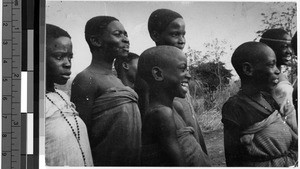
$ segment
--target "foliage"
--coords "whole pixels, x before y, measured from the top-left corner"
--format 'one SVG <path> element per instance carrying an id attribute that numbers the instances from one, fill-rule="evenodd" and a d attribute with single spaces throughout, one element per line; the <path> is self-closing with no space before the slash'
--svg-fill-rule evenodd
<path id="1" fill-rule="evenodd" d="M 297 6 L 296 2 L 272 2 L 276 5 L 271 7 L 270 8 L 270 9 L 261 14 L 263 18 L 262 19 L 262 29 L 256 32 L 257 36 L 255 40 L 263 34 L 267 29 L 280 28 L 281 28 L 287 31 L 290 35 L 291 36 L 296 32 L 297 28 Z"/>
<path id="2" fill-rule="evenodd" d="M 190 67 L 190 71 L 191 75 L 195 81 L 199 80 L 202 85 L 202 87 L 207 88 L 209 92 L 215 91 L 220 86 L 226 86 L 229 82 L 230 79 L 232 75 L 230 70 L 228 70 L 225 68 L 225 64 L 222 62 L 218 61 L 218 62 L 205 62 L 198 64 L 200 65 L 195 65 Z M 218 77 L 220 76 L 221 78 Z"/>
<path id="3" fill-rule="evenodd" d="M 292 37 L 297 30 L 297 6 L 296 2 L 272 2 L 276 5 L 269 8 L 271 9 L 261 14 L 263 18 L 261 21 L 262 21 L 262 29 L 256 32 L 257 36 L 255 40 L 259 38 L 266 30 L 276 28 L 281 28 L 287 31 L 290 35 Z M 292 83 L 294 80 L 296 76 L 297 78 L 297 56 L 293 55 L 292 57 L 291 72 L 290 77 L 289 77 Z"/>

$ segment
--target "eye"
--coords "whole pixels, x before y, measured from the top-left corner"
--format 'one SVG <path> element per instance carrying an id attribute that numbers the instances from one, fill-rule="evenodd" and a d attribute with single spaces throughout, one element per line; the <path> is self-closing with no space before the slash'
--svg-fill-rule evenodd
<path id="1" fill-rule="evenodd" d="M 176 37 L 180 35 L 178 32 L 173 32 L 175 33 L 171 33 L 172 38 L 173 37 Z"/>
<path id="2" fill-rule="evenodd" d="M 276 62 L 271 62 L 273 63 L 268 63 L 267 65 L 268 67 L 272 68 L 276 66 Z"/>
<path id="3" fill-rule="evenodd" d="M 185 65 L 181 65 L 179 68 L 180 71 L 184 72 L 189 71 L 187 66 Z"/>
<path id="4" fill-rule="evenodd" d="M 61 54 L 58 54 L 54 55 L 54 58 L 58 60 L 62 60 L 62 58 L 63 58 Z"/>
<path id="5" fill-rule="evenodd" d="M 73 54 L 70 54 L 68 55 L 67 56 L 70 61 L 73 57 Z"/>
<path id="6" fill-rule="evenodd" d="M 128 35 L 126 31 L 124 33 L 125 38 L 126 37 L 128 37 Z"/>
<path id="7" fill-rule="evenodd" d="M 119 37 L 122 35 L 122 32 L 118 31 L 116 31 L 112 33 L 114 34 L 112 35 Z"/>

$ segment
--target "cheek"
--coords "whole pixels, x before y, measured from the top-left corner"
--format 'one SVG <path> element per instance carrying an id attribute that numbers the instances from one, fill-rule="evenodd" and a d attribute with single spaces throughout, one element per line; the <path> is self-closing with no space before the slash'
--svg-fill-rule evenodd
<path id="1" fill-rule="evenodd" d="M 60 67 L 60 63 L 57 61 L 52 60 L 54 59 L 47 59 L 46 70 L 47 70 L 47 74 L 55 74 L 59 71 Z"/>

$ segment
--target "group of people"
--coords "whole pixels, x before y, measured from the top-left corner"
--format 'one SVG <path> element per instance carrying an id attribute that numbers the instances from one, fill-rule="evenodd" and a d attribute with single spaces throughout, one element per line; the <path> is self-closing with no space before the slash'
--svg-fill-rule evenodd
<path id="1" fill-rule="evenodd" d="M 62 91 L 55 88 L 55 84 L 64 85 L 70 77 L 71 72 L 72 46 L 71 36 L 64 30 L 54 25 L 46 24 L 46 78 L 45 145 L 46 165 L 53 166 L 211 166 L 211 161 L 208 154 L 201 129 L 196 118 L 189 91 L 189 81 L 191 77 L 188 70 L 187 59 L 182 50 L 185 45 L 185 23 L 183 17 L 177 12 L 167 9 L 158 9 L 151 14 L 148 20 L 148 28 L 151 39 L 155 42 L 156 46 L 145 50 L 140 56 L 130 52 L 130 45 L 126 30 L 117 18 L 110 16 L 96 16 L 87 21 L 84 34 L 92 55 L 92 60 L 90 65 L 76 76 L 71 86 L 71 98 Z M 266 31 L 259 42 L 247 42 L 239 46 L 235 51 L 232 57 L 232 63 L 241 80 L 241 90 L 224 104 L 222 111 L 222 121 L 224 125 L 224 137 L 225 153 L 227 166 L 290 166 L 296 164 L 298 148 L 296 112 L 293 103 L 293 87 L 280 68 L 288 62 L 292 54 L 291 46 L 291 38 L 282 28 Z"/>

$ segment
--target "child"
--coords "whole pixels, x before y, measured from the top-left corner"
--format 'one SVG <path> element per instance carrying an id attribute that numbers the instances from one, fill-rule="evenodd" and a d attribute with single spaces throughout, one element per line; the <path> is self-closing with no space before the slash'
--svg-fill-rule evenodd
<path id="1" fill-rule="evenodd" d="M 72 44 L 70 35 L 64 30 L 56 26 L 50 24 L 46 24 L 46 96 L 45 129 L 45 147 L 46 165 L 51 166 L 93 166 L 93 162 L 90 147 L 86 126 L 79 116 L 73 103 L 71 103 L 69 97 L 62 91 L 55 89 L 54 83 L 62 85 L 65 84 L 70 77 L 71 71 L 71 60 L 73 56 L 72 49 Z"/>
<path id="2" fill-rule="evenodd" d="M 130 87 L 126 86 L 113 74 L 112 69 L 113 60 L 118 57 L 127 57 L 129 52 L 129 42 L 126 30 L 120 22 L 116 18 L 109 16 L 97 16 L 90 19 L 85 26 L 85 37 L 92 54 L 92 61 L 90 65 L 76 76 L 73 82 L 72 89 L 71 98 L 76 105 L 80 115 L 87 124 L 91 145 L 92 152 L 95 166 L 133 166 L 140 165 L 141 129 L 141 118 L 137 103 L 138 96 Z"/>
<path id="3" fill-rule="evenodd" d="M 182 16 L 178 13 L 174 11 L 167 9 L 156 9 L 150 16 L 148 22 L 148 28 L 150 36 L 157 46 L 164 45 L 172 46 L 176 47 L 181 50 L 185 47 L 185 24 Z M 195 117 L 195 112 L 193 106 L 191 102 L 191 97 L 188 90 L 186 97 L 184 98 L 180 98 L 176 97 L 174 100 L 174 107 L 184 108 L 183 109 L 185 113 L 181 115 L 187 125 L 193 127 L 195 131 L 194 135 L 204 151 L 207 155 L 207 151 L 204 139 L 202 133 L 201 129 L 198 122 Z M 145 108 L 148 104 L 148 93 L 146 85 L 144 85 L 144 88 L 139 86 L 143 86 L 143 82 L 137 78 L 137 86 L 136 90 L 138 94 L 140 99 L 139 104 L 142 115 Z M 186 87 L 188 89 L 188 83 Z"/>
<path id="4" fill-rule="evenodd" d="M 294 89 L 293 88 L 292 84 L 290 83 L 288 79 L 289 69 L 293 53 L 292 47 L 291 44 L 291 36 L 285 30 L 281 29 L 270 29 L 263 33 L 263 34 L 260 40 L 260 42 L 267 44 L 271 49 L 275 52 L 277 61 L 277 66 L 280 71 L 279 80 L 279 82 L 273 90 L 271 91 L 272 95 L 277 102 L 279 104 L 281 113 L 285 114 L 289 114 L 292 112 L 293 115 L 291 117 L 294 122 L 293 121 L 295 127 L 296 125 L 296 112 L 293 103 L 293 98 L 292 94 Z M 297 128 L 293 128 L 294 131 L 297 132 Z"/>
<path id="5" fill-rule="evenodd" d="M 114 61 L 114 66 L 117 73 L 118 78 L 120 79 L 125 86 L 130 86 L 128 87 L 134 88 L 134 86 L 137 70 L 137 65 L 139 56 L 137 54 L 129 52 L 128 56 L 126 57 L 120 57 L 116 58 L 115 63 Z"/>
<path id="6" fill-rule="evenodd" d="M 297 160 L 297 134 L 292 131 L 289 122 L 280 113 L 279 106 L 269 93 L 277 85 L 280 72 L 276 66 L 276 58 L 275 54 L 271 48 L 264 44 L 259 42 L 246 42 L 238 47 L 233 54 L 231 61 L 233 66 L 241 79 L 241 89 L 236 95 L 231 97 L 223 106 L 222 111 L 222 121 L 224 125 L 224 134 L 225 154 L 227 166 L 269 167 L 273 166 L 280 167 L 294 165 Z"/>
<path id="7" fill-rule="evenodd" d="M 138 64 L 138 71 L 143 79 L 146 81 L 149 87 L 149 106 L 146 111 L 143 118 L 142 139 L 142 155 L 141 164 L 147 166 L 209 166 L 209 161 L 207 156 L 203 151 L 193 134 L 194 130 L 192 127 L 187 126 L 185 122 L 182 118 L 183 110 L 174 108 L 173 103 L 174 97 L 179 97 L 184 98 L 187 92 L 187 88 L 186 87 L 190 79 L 190 75 L 187 69 L 187 60 L 183 52 L 176 47 L 168 46 L 159 46 L 148 49 L 141 54 Z"/>

